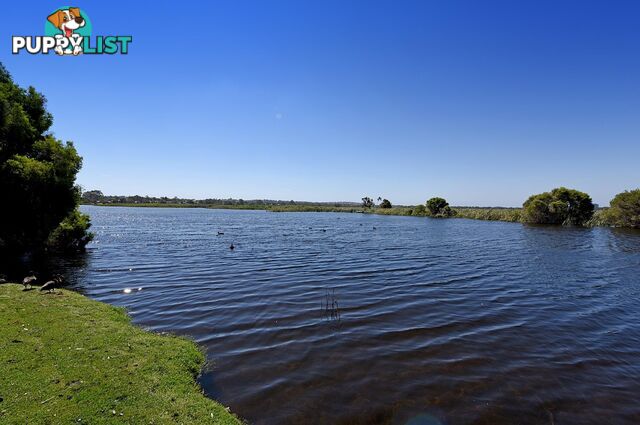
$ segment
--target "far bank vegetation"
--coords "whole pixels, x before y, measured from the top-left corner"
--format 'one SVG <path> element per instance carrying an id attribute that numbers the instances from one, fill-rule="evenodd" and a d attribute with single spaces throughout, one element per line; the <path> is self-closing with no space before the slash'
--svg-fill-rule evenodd
<path id="1" fill-rule="evenodd" d="M 597 208 L 588 194 L 574 189 L 559 187 L 543 193 L 532 195 L 524 202 L 522 208 L 496 207 L 470 207 L 450 206 L 447 200 L 441 197 L 432 197 L 423 204 L 412 206 L 394 206 L 390 200 L 380 197 L 376 199 L 368 196 L 363 197 L 361 203 L 351 202 L 330 202 L 322 203 L 314 202 L 292 201 L 225 199 L 206 199 L 200 200 L 163 197 L 159 198 L 136 196 L 105 196 L 99 191 L 90 191 L 83 194 L 82 200 L 84 204 L 114 206 L 157 207 L 171 207 L 182 208 L 187 207 L 264 210 L 275 212 L 334 212 L 363 213 L 440 218 L 462 218 L 478 220 L 518 222 L 529 224 L 584 226 L 607 226 L 633 228 L 640 228 L 640 188 L 620 193 L 612 199 L 609 207 Z"/>

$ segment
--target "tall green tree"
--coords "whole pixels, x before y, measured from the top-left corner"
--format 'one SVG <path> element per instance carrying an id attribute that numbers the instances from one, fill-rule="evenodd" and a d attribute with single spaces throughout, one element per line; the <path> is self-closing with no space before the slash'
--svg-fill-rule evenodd
<path id="1" fill-rule="evenodd" d="M 606 212 L 606 220 L 612 225 L 620 227 L 640 228 L 640 189 L 634 189 L 636 190 L 626 191 L 618 194 L 610 201 L 610 207 Z"/>
<path id="2" fill-rule="evenodd" d="M 47 249 L 82 250 L 91 237 L 87 230 L 90 225 L 88 217 L 77 211 L 80 194 L 79 187 L 75 185 L 76 175 L 81 167 L 82 161 L 71 141 L 64 143 L 48 133 L 53 121 L 52 115 L 46 110 L 46 98 L 32 87 L 24 89 L 16 85 L 4 66 L 0 63 L 0 198 L 2 202 L 0 209 L 0 252 L 19 254 Z"/>
<path id="3" fill-rule="evenodd" d="M 522 221 L 527 223 L 542 224 L 552 224 L 573 225 L 580 226 L 587 222 L 592 216 L 594 211 L 594 206 L 590 196 L 583 192 L 577 190 L 562 187 L 551 190 L 553 191 L 530 196 L 523 204 L 523 212 Z"/>
<path id="4" fill-rule="evenodd" d="M 393 208 L 391 202 L 387 199 L 383 199 L 380 204 L 380 208 L 387 209 Z"/>

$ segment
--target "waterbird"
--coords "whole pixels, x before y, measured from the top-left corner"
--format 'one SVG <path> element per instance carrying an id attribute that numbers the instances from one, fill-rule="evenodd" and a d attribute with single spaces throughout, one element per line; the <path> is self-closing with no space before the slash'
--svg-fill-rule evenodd
<path id="1" fill-rule="evenodd" d="M 234 250 L 235 248 L 234 244 L 232 243 L 230 246 L 230 250 Z"/>
<path id="2" fill-rule="evenodd" d="M 45 282 L 40 289 L 40 291 L 48 291 L 49 293 L 53 292 L 55 288 L 59 288 L 62 286 L 63 280 L 62 276 L 58 275 L 56 275 L 52 280 Z"/>
<path id="3" fill-rule="evenodd" d="M 29 288 L 31 288 L 33 283 L 36 282 L 37 278 L 33 272 L 30 272 L 29 276 L 25 277 L 22 281 L 22 284 L 24 288 L 24 290 L 27 290 Z"/>
<path id="4" fill-rule="evenodd" d="M 219 236 L 224 235 L 224 232 L 218 231 L 217 234 Z"/>

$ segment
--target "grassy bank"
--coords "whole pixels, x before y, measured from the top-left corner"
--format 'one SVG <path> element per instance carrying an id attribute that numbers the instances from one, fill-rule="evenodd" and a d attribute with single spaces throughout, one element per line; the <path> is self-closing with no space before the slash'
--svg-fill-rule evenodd
<path id="1" fill-rule="evenodd" d="M 23 292 L 21 285 L 5 284 L 0 287 L 0 423 L 140 423 L 239 424 L 240 422 L 221 405 L 203 395 L 195 380 L 204 362 L 204 357 L 195 344 L 187 339 L 151 333 L 132 325 L 124 310 L 89 299 L 77 293 L 64 290 L 50 295 L 35 290 Z"/>
<path id="2" fill-rule="evenodd" d="M 274 212 L 329 212 L 358 213 L 386 215 L 429 217 L 423 208 L 421 212 L 416 207 L 402 206 L 385 209 L 381 208 L 366 209 L 361 207 L 345 206 L 311 205 L 257 205 L 253 204 L 239 205 L 205 205 L 175 204 L 133 204 L 116 203 L 112 204 L 102 204 L 98 206 L 116 206 L 162 208 L 198 208 L 221 209 L 262 210 Z M 462 218 L 480 220 L 514 222 L 520 222 L 522 217 L 522 208 L 506 208 L 452 207 L 455 214 L 448 218 Z M 589 227 L 600 226 L 613 226 L 606 213 L 606 209 L 595 210 L 593 217 L 585 225 Z"/>
<path id="3" fill-rule="evenodd" d="M 481 220 L 497 221 L 518 222 L 521 220 L 522 208 L 474 208 L 456 207 L 454 210 L 456 214 L 454 217 Z"/>
<path id="4" fill-rule="evenodd" d="M 362 212 L 363 208 L 359 207 L 345 206 L 314 205 L 282 205 L 280 206 L 271 206 L 267 209 L 272 212 L 338 212 L 351 213 Z"/>

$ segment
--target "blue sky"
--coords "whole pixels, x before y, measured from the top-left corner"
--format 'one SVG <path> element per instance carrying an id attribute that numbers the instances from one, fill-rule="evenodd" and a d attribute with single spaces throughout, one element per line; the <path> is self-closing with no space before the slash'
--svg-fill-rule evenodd
<path id="1" fill-rule="evenodd" d="M 71 57 L 10 55 L 10 35 L 42 35 L 47 14 L 64 4 L 46 1 L 14 2 L 4 5 L 6 18 L 0 32 L 0 58 L 20 85 L 33 85 L 48 97 L 57 138 L 74 141 L 85 161 L 77 182 L 85 188 L 116 194 L 287 199 L 324 201 L 357 200 L 365 195 L 388 197 L 393 203 L 416 204 L 438 194 L 456 205 L 518 206 L 530 195 L 562 185 L 589 192 L 597 203 L 605 204 L 618 192 L 640 186 L 640 28 L 640 1 L 336 1 L 262 0 L 258 1 L 108 2 L 91 0 L 76 3 L 92 20 L 94 35 L 133 35 L 129 55 Z"/>

